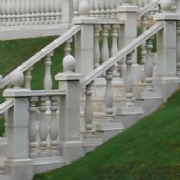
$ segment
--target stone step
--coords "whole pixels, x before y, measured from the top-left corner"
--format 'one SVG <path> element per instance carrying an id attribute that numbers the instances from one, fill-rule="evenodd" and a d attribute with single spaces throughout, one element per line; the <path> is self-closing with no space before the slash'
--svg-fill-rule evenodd
<path id="1" fill-rule="evenodd" d="M 93 111 L 94 112 L 105 112 L 105 107 L 104 98 L 93 98 L 91 99 L 91 103 Z M 121 106 L 120 105 L 125 103 L 126 101 L 126 99 L 124 98 L 115 98 L 114 101 L 114 108 L 117 107 Z M 80 107 L 80 111 L 84 111 L 84 108 L 86 104 L 86 100 L 85 98 L 81 98 Z"/>

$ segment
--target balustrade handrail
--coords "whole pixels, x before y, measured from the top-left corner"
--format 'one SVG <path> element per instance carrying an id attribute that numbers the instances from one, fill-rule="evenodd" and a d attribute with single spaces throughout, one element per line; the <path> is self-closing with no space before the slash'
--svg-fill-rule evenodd
<path id="1" fill-rule="evenodd" d="M 39 52 L 34 55 L 21 65 L 16 68 L 15 70 L 17 69 L 23 72 L 27 70 L 33 66 L 34 64 L 38 62 L 43 58 L 50 53 L 55 49 L 65 42 L 73 36 L 78 32 L 81 30 L 81 25 L 73 25 L 69 30 L 59 37 L 49 44 L 44 48 L 39 51 Z M 8 75 L 4 77 L 1 81 L 0 86 L 1 90 L 3 88 L 10 83 L 10 75 L 11 73 L 8 74 Z"/>
<path id="2" fill-rule="evenodd" d="M 7 111 L 7 110 L 13 106 L 13 99 L 9 99 L 7 100 L 1 104 L 0 105 L 0 114 L 2 114 Z"/>
<path id="3" fill-rule="evenodd" d="M 116 64 L 118 62 L 122 61 L 124 57 L 130 53 L 135 49 L 138 47 L 147 40 L 154 35 L 163 28 L 163 24 L 162 22 L 158 22 L 155 24 L 142 34 L 138 37 L 135 39 L 125 47 L 121 49 L 118 53 L 110 58 L 105 62 L 102 64 L 88 75 L 82 79 L 81 78 L 80 84 L 82 88 L 84 87 L 93 81 L 99 76 L 105 72 L 110 68 Z"/>
<path id="4" fill-rule="evenodd" d="M 156 1 L 154 1 L 150 3 L 145 6 L 139 10 L 138 15 L 139 19 L 140 18 L 144 15 L 150 11 L 158 5 L 158 2 Z"/>

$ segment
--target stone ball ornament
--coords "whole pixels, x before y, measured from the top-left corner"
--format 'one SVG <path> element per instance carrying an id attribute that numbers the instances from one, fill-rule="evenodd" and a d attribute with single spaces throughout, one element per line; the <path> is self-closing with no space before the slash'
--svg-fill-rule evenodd
<path id="1" fill-rule="evenodd" d="M 167 12 L 171 10 L 173 4 L 172 0 L 159 0 L 159 2 L 160 6 L 163 11 Z"/>
<path id="2" fill-rule="evenodd" d="M 19 70 L 17 69 L 13 71 L 10 76 L 10 80 L 12 85 L 16 88 L 20 88 L 21 86 L 22 84 L 23 86 L 24 80 L 24 76 L 22 72 Z"/>
<path id="3" fill-rule="evenodd" d="M 68 55 L 64 57 L 63 62 L 63 66 L 64 72 L 73 72 L 75 68 L 76 61 L 74 57 L 72 55 Z"/>
<path id="4" fill-rule="evenodd" d="M 78 9 L 79 11 L 80 16 L 86 16 L 89 14 L 90 8 L 89 10 L 89 5 L 88 0 L 80 0 Z"/>

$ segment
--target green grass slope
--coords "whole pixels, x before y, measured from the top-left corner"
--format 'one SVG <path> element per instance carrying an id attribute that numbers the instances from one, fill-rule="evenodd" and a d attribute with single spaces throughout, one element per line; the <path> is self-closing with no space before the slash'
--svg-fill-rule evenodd
<path id="1" fill-rule="evenodd" d="M 170 99 L 163 107 L 153 114 L 145 118 L 129 129 L 96 149 L 94 152 L 90 153 L 83 158 L 71 164 L 56 170 L 35 176 L 33 180 L 105 180 L 180 180 L 180 107 L 180 92 L 176 92 Z"/>

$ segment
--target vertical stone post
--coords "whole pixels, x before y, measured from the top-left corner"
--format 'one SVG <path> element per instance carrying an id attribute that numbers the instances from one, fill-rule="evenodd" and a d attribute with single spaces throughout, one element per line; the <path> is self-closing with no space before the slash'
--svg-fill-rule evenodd
<path id="1" fill-rule="evenodd" d="M 96 19 L 92 17 L 88 17 L 89 9 L 89 4 L 87 0 L 81 0 L 79 3 L 79 12 L 80 16 L 73 19 L 73 24 L 80 25 L 81 25 L 81 30 L 75 37 L 75 59 L 77 60 L 76 65 L 76 72 L 81 74 L 84 76 L 88 74 L 94 70 L 94 26 L 93 24 L 95 20 Z"/>
<path id="2" fill-rule="evenodd" d="M 73 5 L 73 0 L 62 0 L 62 23 L 71 23 L 74 16 L 74 15 L 73 12 L 74 14 Z"/>
<path id="3" fill-rule="evenodd" d="M 80 139 L 80 133 L 79 135 L 80 129 L 80 98 L 79 94 L 80 90 L 79 81 L 82 76 L 83 75 L 79 74 L 73 72 L 75 68 L 75 60 L 73 56 L 69 55 L 67 55 L 63 60 L 64 73 L 60 73 L 55 76 L 55 80 L 59 80 L 59 89 L 64 90 L 67 92 L 65 96 L 61 96 L 60 98 L 59 105 L 59 110 L 60 142 L 61 150 L 64 160 L 65 158 L 66 163 L 70 163 L 75 160 L 83 156 L 84 154 L 82 146 L 82 142 Z"/>
<path id="4" fill-rule="evenodd" d="M 121 27 L 119 30 L 119 49 L 123 48 L 124 47 L 137 37 L 137 13 L 139 9 L 137 6 L 127 5 L 123 5 L 125 6 L 118 6 L 117 9 L 118 17 L 120 17 L 122 18 L 120 19 L 125 21 L 125 24 L 121 26 Z M 138 64 L 137 66 L 137 52 L 136 50 L 133 56 L 133 63 L 132 68 L 133 78 L 135 82 L 139 81 L 140 77 L 140 68 Z M 121 66 L 121 72 L 123 79 L 125 76 L 126 68 L 125 61 L 125 59 L 123 63 Z"/>
<path id="5" fill-rule="evenodd" d="M 179 16 L 179 20 L 177 22 L 177 75 L 180 79 L 180 0 L 176 0 L 176 12 Z"/>
<path id="6" fill-rule="evenodd" d="M 177 40 L 176 27 L 176 23 L 179 17 L 177 14 L 175 14 L 164 12 L 166 13 L 161 13 L 154 16 L 154 19 L 160 22 L 163 22 L 164 26 L 162 30 L 158 32 L 157 37 L 157 51 L 158 55 L 157 60 L 157 78 L 155 79 L 155 83 L 159 85 L 161 85 L 160 86 L 162 90 L 163 100 L 165 103 L 167 99 L 179 86 L 179 78 L 177 77 L 176 64 L 176 44 Z"/>
<path id="7" fill-rule="evenodd" d="M 15 86 L 14 89 L 6 89 L 3 94 L 4 97 L 8 98 L 12 98 L 14 102 L 14 106 L 12 107 L 8 110 L 7 129 L 7 162 L 6 160 L 5 165 L 7 168 L 8 174 L 10 174 L 11 179 L 16 180 L 24 179 L 28 180 L 32 180 L 33 176 L 33 170 L 32 161 L 29 157 L 29 150 L 28 129 L 29 118 L 28 111 L 28 99 L 25 94 L 31 90 L 26 89 L 22 89 L 19 87 L 23 84 L 24 78 L 24 77 L 21 71 L 15 70 L 11 75 L 11 83 Z"/>

